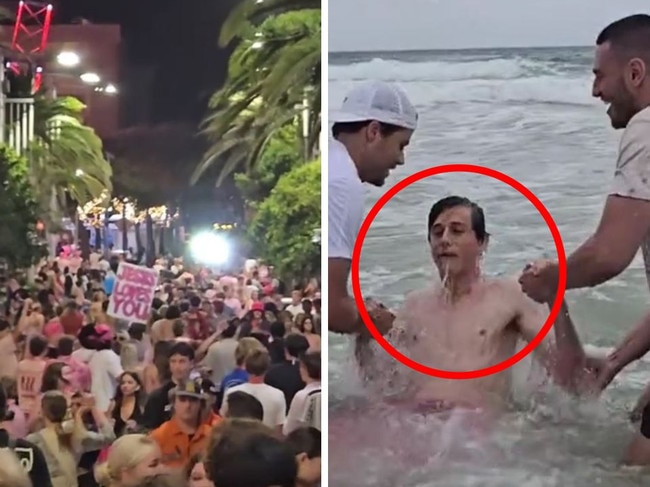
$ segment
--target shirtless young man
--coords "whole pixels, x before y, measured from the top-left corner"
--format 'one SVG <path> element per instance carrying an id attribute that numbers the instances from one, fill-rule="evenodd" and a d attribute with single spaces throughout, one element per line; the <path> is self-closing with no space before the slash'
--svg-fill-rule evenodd
<path id="1" fill-rule="evenodd" d="M 518 339 L 530 341 L 537 335 L 548 316 L 548 310 L 527 297 L 521 290 L 517 280 L 483 278 L 479 264 L 489 241 L 483 210 L 465 197 L 452 196 L 442 199 L 433 205 L 428 218 L 428 239 L 433 259 L 443 284 L 437 287 L 414 291 L 407 295 L 388 338 L 400 351 L 414 360 L 435 368 L 456 371 L 469 371 L 491 366 L 514 355 Z M 363 375 L 369 385 L 378 386 L 383 392 L 398 393 L 400 398 L 419 411 L 436 412 L 457 408 L 476 409 L 493 412 L 498 411 L 507 404 L 511 391 L 511 374 L 509 370 L 478 379 L 466 380 L 447 380 L 414 372 L 399 364 L 375 343 L 360 335 L 357 339 L 357 358 Z M 555 340 L 547 339 L 536 349 L 536 355 L 557 384 L 570 391 L 579 392 L 588 377 L 585 371 L 586 357 L 564 303 L 554 326 Z M 550 308 L 556 296 L 549 293 L 544 299 Z"/>

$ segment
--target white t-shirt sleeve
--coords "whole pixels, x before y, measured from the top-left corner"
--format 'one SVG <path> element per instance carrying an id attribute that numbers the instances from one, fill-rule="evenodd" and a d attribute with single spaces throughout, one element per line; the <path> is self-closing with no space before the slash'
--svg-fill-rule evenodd
<path id="1" fill-rule="evenodd" d="M 107 367 L 107 371 L 112 378 L 115 379 L 119 378 L 124 371 L 121 363 L 120 356 L 114 353 L 110 354 L 107 354 L 107 359 L 106 363 Z"/>
<path id="2" fill-rule="evenodd" d="M 328 188 L 328 257 L 351 259 L 355 243 L 363 217 L 363 187 L 361 182 L 343 177 L 337 177 L 329 181 Z"/>
<path id="3" fill-rule="evenodd" d="M 650 114 L 639 113 L 640 118 L 631 120 L 622 136 L 619 151 L 615 174 L 610 194 L 644 200 L 650 200 Z"/>
<path id="4" fill-rule="evenodd" d="M 228 395 L 234 388 L 232 387 L 227 389 L 226 389 L 224 393 L 223 392 L 222 404 L 220 409 L 219 414 L 222 418 L 225 418 L 228 412 L 228 407 L 227 409 L 228 400 L 227 402 Z"/>
<path id="5" fill-rule="evenodd" d="M 286 403 L 284 395 L 280 390 L 276 390 L 277 392 L 275 395 L 276 399 L 274 401 L 276 405 L 275 408 L 276 410 L 274 414 L 274 418 L 273 423 L 278 426 L 283 426 L 286 420 Z"/>
<path id="6" fill-rule="evenodd" d="M 303 426 L 302 419 L 306 396 L 304 389 L 297 392 L 292 400 L 286 420 L 283 427 L 283 433 L 285 436 L 297 429 Z"/>

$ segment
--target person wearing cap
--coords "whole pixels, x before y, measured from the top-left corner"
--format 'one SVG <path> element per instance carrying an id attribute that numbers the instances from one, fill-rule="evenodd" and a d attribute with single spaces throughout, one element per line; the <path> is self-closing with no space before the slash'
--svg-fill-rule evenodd
<path id="1" fill-rule="evenodd" d="M 160 446 L 162 453 L 162 461 L 166 466 L 174 468 L 181 468 L 187 465 L 193 456 L 203 452 L 207 446 L 212 428 L 211 424 L 205 420 L 204 413 L 208 398 L 200 381 L 181 381 L 170 393 L 173 409 L 173 413 L 171 418 L 149 434 Z"/>
<path id="2" fill-rule="evenodd" d="M 169 392 L 180 383 L 187 381 L 194 366 L 195 352 L 192 346 L 183 342 L 177 342 L 171 348 L 169 354 L 169 362 L 171 379 L 150 394 L 145 406 L 143 425 L 147 429 L 152 430 L 158 427 L 170 418 L 172 406 L 170 403 Z"/>
<path id="3" fill-rule="evenodd" d="M 380 82 L 368 82 L 359 85 L 351 90 L 344 99 L 340 109 L 330 114 L 333 138 L 329 142 L 328 169 L 328 257 L 329 289 L 328 326 L 330 331 L 349 334 L 366 332 L 353 298 L 348 293 L 348 282 L 354 245 L 363 219 L 365 194 L 364 182 L 378 187 L 383 185 L 391 170 L 405 163 L 404 152 L 417 125 L 417 113 L 405 92 L 396 85 Z M 367 301 L 367 308 L 377 328 L 384 334 L 391 328 L 394 317 L 387 309 L 373 301 Z"/>

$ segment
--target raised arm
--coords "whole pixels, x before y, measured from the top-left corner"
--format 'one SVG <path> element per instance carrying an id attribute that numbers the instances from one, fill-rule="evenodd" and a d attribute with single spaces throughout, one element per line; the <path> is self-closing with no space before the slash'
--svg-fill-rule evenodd
<path id="1" fill-rule="evenodd" d="M 562 306 L 553 326 L 553 338 L 546 338 L 536 350 L 536 355 L 557 384 L 564 389 L 576 393 L 584 376 L 586 356 L 575 327 L 571 319 L 567 305 L 563 300 Z M 517 294 L 513 299 L 517 299 L 517 323 L 522 337 L 528 342 L 532 341 L 539 332 L 547 319 L 555 297 L 549 297 L 547 306 L 540 305 L 529 298 L 516 286 L 512 291 Z"/>

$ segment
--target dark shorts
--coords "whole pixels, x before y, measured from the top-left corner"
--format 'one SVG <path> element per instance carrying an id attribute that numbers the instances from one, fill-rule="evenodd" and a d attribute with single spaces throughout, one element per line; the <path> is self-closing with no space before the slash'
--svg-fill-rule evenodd
<path id="1" fill-rule="evenodd" d="M 645 406 L 642 412 L 640 428 L 640 432 L 644 438 L 650 439 L 650 404 Z"/>

